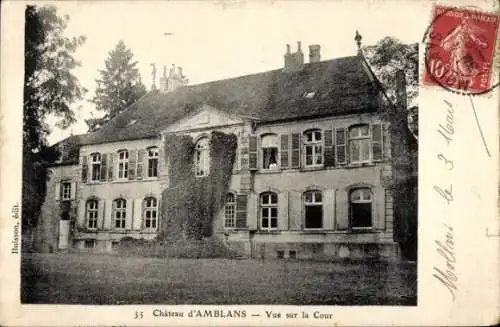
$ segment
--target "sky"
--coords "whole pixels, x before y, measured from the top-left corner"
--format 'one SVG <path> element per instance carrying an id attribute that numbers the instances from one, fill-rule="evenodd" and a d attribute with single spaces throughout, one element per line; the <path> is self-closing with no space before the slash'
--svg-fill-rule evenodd
<path id="1" fill-rule="evenodd" d="M 78 122 L 64 131 L 54 127 L 48 141 L 52 144 L 70 135 L 86 132 L 85 118 L 102 116 L 89 101 L 93 97 L 99 70 L 104 68 L 104 60 L 120 39 L 131 49 L 140 71 L 143 82 L 149 90 L 152 84 L 151 63 L 157 66 L 156 86 L 164 65 L 169 67 L 173 64 L 182 67 L 191 84 L 195 84 L 265 71 L 282 67 L 286 43 L 290 44 L 293 52 L 296 48 L 296 42 L 301 41 L 306 63 L 308 56 L 308 44 L 320 44 L 322 60 L 354 55 L 357 48 L 353 38 L 357 29 L 363 37 L 363 45 L 372 45 L 386 36 L 392 36 L 407 44 L 420 41 L 426 20 L 419 13 L 430 14 L 429 1 L 316 1 L 312 2 L 298 1 L 277 2 L 265 1 L 186 1 L 182 2 L 148 1 L 137 2 L 127 1 L 101 1 L 57 2 L 58 13 L 70 15 L 70 20 L 66 32 L 67 36 L 85 35 L 88 41 L 75 52 L 75 58 L 81 62 L 81 66 L 73 72 L 88 91 L 84 101 L 74 104 Z M 167 37 L 164 33 L 173 34 Z"/>

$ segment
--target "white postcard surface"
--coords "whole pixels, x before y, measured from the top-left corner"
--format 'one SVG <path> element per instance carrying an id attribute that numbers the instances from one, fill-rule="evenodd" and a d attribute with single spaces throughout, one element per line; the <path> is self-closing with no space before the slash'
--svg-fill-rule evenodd
<path id="1" fill-rule="evenodd" d="M 498 212 L 500 25 L 500 6 L 496 1 L 305 1 L 287 2 L 235 1 L 100 1 L 2 2 L 0 118 L 0 323 L 6 326 L 129 325 L 133 326 L 278 325 L 330 326 L 417 325 L 495 325 L 500 319 L 500 225 Z"/>

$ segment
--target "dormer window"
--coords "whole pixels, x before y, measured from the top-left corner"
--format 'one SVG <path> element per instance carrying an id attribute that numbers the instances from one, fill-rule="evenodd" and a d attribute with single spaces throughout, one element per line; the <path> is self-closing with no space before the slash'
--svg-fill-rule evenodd
<path id="1" fill-rule="evenodd" d="M 128 168 L 129 154 L 127 150 L 122 150 L 118 152 L 118 178 L 121 179 L 127 179 L 128 177 Z"/>
<path id="2" fill-rule="evenodd" d="M 147 171 L 147 177 L 151 178 L 154 177 L 158 177 L 158 148 L 156 147 L 152 147 L 147 150 L 147 160 L 148 164 Z"/>
<path id="3" fill-rule="evenodd" d="M 210 161 L 209 152 L 209 139 L 206 137 L 202 137 L 204 138 L 199 139 L 195 146 L 194 157 L 195 177 L 201 177 L 208 176 L 209 172 L 209 159 Z"/>

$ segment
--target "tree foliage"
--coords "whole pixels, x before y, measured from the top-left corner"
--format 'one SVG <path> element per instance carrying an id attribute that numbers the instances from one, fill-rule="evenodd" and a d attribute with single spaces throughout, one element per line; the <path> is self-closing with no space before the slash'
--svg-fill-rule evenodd
<path id="1" fill-rule="evenodd" d="M 137 61 L 133 61 L 133 55 L 130 49 L 127 48 L 121 39 L 114 49 L 109 52 L 108 56 L 105 60 L 105 70 L 99 70 L 100 78 L 96 80 L 97 86 L 94 98 L 90 101 L 95 104 L 97 110 L 106 112 L 103 118 L 95 118 L 86 120 L 90 132 L 96 129 L 110 119 L 122 112 L 126 108 L 136 101 L 146 93 L 146 89 L 141 80 L 139 72 L 137 68 Z"/>
<path id="2" fill-rule="evenodd" d="M 36 224 L 39 211 L 45 197 L 45 183 L 48 177 L 46 164 L 57 160 L 59 154 L 57 150 L 48 147 L 46 137 L 51 132 L 46 122 L 47 116 L 54 116 L 57 120 L 56 125 L 61 128 L 66 128 L 76 121 L 74 112 L 71 107 L 72 103 L 83 98 L 85 91 L 72 71 L 81 64 L 73 57 L 74 52 L 86 41 L 84 36 L 68 38 L 64 34 L 69 20 L 68 16 L 61 17 L 57 15 L 57 9 L 52 6 L 27 6 L 25 12 L 25 68 L 23 102 L 23 192 L 22 196 L 23 226 L 25 228 Z"/>
<path id="3" fill-rule="evenodd" d="M 419 68 L 418 61 L 418 43 L 410 44 L 404 44 L 392 37 L 386 37 L 373 46 L 368 46 L 363 48 L 365 56 L 377 76 L 386 88 L 389 98 L 394 101 L 396 96 L 395 87 L 395 81 L 396 71 L 401 70 L 405 71 L 407 84 L 407 94 L 408 118 L 410 130 L 416 135 L 418 135 L 418 72 Z"/>

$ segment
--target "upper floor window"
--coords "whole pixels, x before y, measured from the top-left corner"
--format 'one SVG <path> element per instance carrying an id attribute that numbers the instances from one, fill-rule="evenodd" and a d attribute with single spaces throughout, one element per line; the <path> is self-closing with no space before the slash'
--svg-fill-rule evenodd
<path id="1" fill-rule="evenodd" d="M 144 201 L 144 213 L 143 211 L 144 227 L 147 229 L 152 229 L 156 230 L 158 226 L 158 202 L 156 198 L 152 197 L 147 197 Z"/>
<path id="2" fill-rule="evenodd" d="M 322 134 L 321 130 L 313 130 L 304 132 L 304 151 L 305 167 L 315 167 L 323 165 L 323 145 Z"/>
<path id="3" fill-rule="evenodd" d="M 115 199 L 113 203 L 113 212 L 114 224 L 114 228 L 119 229 L 123 229 L 125 228 L 126 216 L 126 200 L 124 199 Z"/>
<path id="4" fill-rule="evenodd" d="M 277 229 L 278 217 L 278 197 L 276 193 L 272 192 L 266 192 L 261 194 L 260 199 L 260 211 L 261 215 L 260 228 L 263 230 L 270 230 Z"/>
<path id="5" fill-rule="evenodd" d="M 350 212 L 351 228 L 372 228 L 372 194 L 369 188 L 360 188 L 352 191 L 350 195 Z"/>
<path id="6" fill-rule="evenodd" d="M 278 135 L 274 134 L 266 134 L 261 137 L 262 167 L 264 169 L 275 169 L 279 168 L 279 163 L 278 165 L 279 160 L 278 156 L 279 152 L 279 140 Z"/>
<path id="7" fill-rule="evenodd" d="M 126 150 L 122 150 L 118 152 L 118 178 L 121 179 L 127 179 L 128 177 L 128 172 L 129 156 L 129 152 Z"/>
<path id="8" fill-rule="evenodd" d="M 62 185 L 62 200 L 70 200 L 72 197 L 72 192 L 71 187 L 72 183 L 70 182 L 62 182 L 61 187 Z"/>
<path id="9" fill-rule="evenodd" d="M 318 190 L 312 190 L 304 193 L 305 222 L 305 229 L 314 228 L 323 228 L 323 211 L 322 192 Z"/>
<path id="10" fill-rule="evenodd" d="M 98 201 L 94 199 L 86 201 L 86 212 L 87 228 L 90 229 L 95 229 L 97 228 L 98 214 Z"/>
<path id="11" fill-rule="evenodd" d="M 153 148 L 149 148 L 147 151 L 147 177 L 157 177 L 158 175 L 158 148 L 154 147 Z"/>
<path id="12" fill-rule="evenodd" d="M 91 180 L 94 181 L 99 181 L 101 178 L 101 154 L 99 153 L 93 153 L 90 155 L 91 163 Z"/>
<path id="13" fill-rule="evenodd" d="M 195 176 L 199 177 L 208 176 L 209 172 L 209 140 L 207 137 L 203 137 L 196 143 L 195 148 L 194 156 Z"/>
<path id="14" fill-rule="evenodd" d="M 370 125 L 358 125 L 350 128 L 349 131 L 349 154 L 350 162 L 355 163 L 370 162 Z"/>
<path id="15" fill-rule="evenodd" d="M 236 206 L 235 195 L 232 193 L 227 193 L 225 201 L 224 210 L 224 227 L 227 228 L 234 228 L 235 226 L 235 220 Z"/>

